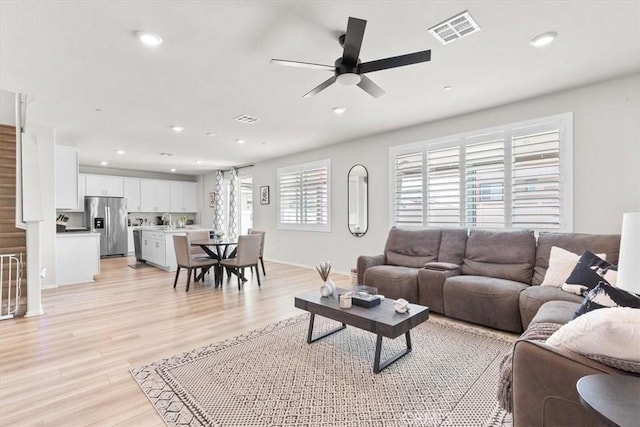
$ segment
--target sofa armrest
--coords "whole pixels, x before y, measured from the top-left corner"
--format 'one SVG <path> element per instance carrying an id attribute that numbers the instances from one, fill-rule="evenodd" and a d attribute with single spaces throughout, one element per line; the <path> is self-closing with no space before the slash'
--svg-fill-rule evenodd
<path id="1" fill-rule="evenodd" d="M 598 418 L 581 405 L 576 388 L 577 381 L 583 376 L 600 373 L 625 374 L 625 372 L 604 365 L 575 353 L 553 347 L 541 342 L 522 340 L 515 343 L 513 358 L 513 418 L 515 427 L 535 425 L 565 425 L 598 426 L 602 425 Z"/>
<path id="2" fill-rule="evenodd" d="M 364 256 L 358 256 L 357 263 L 357 285 L 364 285 L 364 274 L 367 269 L 375 266 L 382 265 L 386 264 L 386 255 Z"/>
<path id="3" fill-rule="evenodd" d="M 456 276 L 460 274 L 460 268 L 456 265 L 457 269 L 445 270 L 439 270 L 427 268 L 421 269 L 418 273 L 418 303 L 429 307 L 430 311 L 438 313 L 444 313 L 444 306 L 443 289 L 444 283 L 448 277 Z"/>
<path id="4" fill-rule="evenodd" d="M 453 271 L 460 270 L 460 266 L 456 264 L 452 263 L 444 262 L 429 262 L 424 265 L 425 270 L 426 269 L 438 271 Z"/>

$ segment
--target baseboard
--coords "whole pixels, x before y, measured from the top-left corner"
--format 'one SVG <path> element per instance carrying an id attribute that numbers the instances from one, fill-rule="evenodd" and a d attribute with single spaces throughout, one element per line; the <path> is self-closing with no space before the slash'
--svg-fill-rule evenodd
<path id="1" fill-rule="evenodd" d="M 294 263 L 282 260 L 272 259 L 266 259 L 265 257 L 265 261 L 273 262 L 303 268 L 314 269 L 315 271 L 315 266 L 311 266 L 302 264 Z M 331 273 L 339 274 L 344 275 L 349 275 L 352 273 L 338 270 L 334 270 L 332 269 Z"/>

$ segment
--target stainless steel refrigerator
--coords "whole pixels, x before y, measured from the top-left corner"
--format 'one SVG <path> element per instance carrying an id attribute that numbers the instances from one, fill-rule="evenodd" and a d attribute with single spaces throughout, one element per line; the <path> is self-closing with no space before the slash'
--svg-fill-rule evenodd
<path id="1" fill-rule="evenodd" d="M 127 225 L 127 211 L 123 197 L 85 197 L 85 226 L 91 230 L 100 233 L 100 257 L 118 255 L 126 256 L 128 252 Z"/>

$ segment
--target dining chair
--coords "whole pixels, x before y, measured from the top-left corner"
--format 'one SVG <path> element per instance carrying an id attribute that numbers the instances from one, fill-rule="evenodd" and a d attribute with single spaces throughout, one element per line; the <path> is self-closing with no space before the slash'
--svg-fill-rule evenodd
<path id="1" fill-rule="evenodd" d="M 235 258 L 228 258 L 220 261 L 221 266 L 234 270 L 238 281 L 238 289 L 241 290 L 241 282 L 244 278 L 244 268 L 247 267 L 255 268 L 258 284 L 258 286 L 261 286 L 259 271 L 258 266 L 259 260 L 261 236 L 257 235 L 240 235 L 238 238 L 236 254 Z"/>
<path id="2" fill-rule="evenodd" d="M 262 267 L 263 273 L 266 277 L 266 273 L 263 258 L 264 245 L 265 241 L 265 236 L 266 232 L 261 230 L 249 229 L 249 234 L 261 235 L 260 249 L 259 256 L 260 263 Z"/>
<path id="3" fill-rule="evenodd" d="M 208 230 L 194 230 L 190 231 L 187 231 L 186 234 L 190 241 L 205 241 L 209 239 L 209 234 Z M 190 251 L 192 256 L 201 257 L 209 257 L 207 253 L 199 246 L 191 246 Z M 203 268 L 202 275 L 203 277 L 205 272 Z"/>
<path id="4" fill-rule="evenodd" d="M 176 288 L 177 282 L 181 268 L 187 268 L 187 276 L 186 291 L 190 290 L 189 289 L 191 277 L 191 273 L 193 270 L 194 281 L 197 281 L 196 275 L 198 267 L 204 270 L 201 276 L 212 267 L 218 264 L 218 261 L 209 257 L 203 257 L 193 256 L 191 253 L 191 247 L 188 236 L 173 235 L 173 238 L 175 254 L 176 254 L 177 269 L 173 287 Z M 218 282 L 217 273 L 214 281 Z"/>

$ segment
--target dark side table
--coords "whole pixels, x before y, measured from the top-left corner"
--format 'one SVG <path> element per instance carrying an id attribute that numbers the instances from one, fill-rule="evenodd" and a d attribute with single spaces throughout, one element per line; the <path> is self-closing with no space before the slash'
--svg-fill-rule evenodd
<path id="1" fill-rule="evenodd" d="M 596 374 L 583 377 L 576 384 L 581 403 L 587 408 L 595 413 L 606 425 L 625 427 L 638 426 L 640 422 L 640 377 L 621 375 Z"/>

